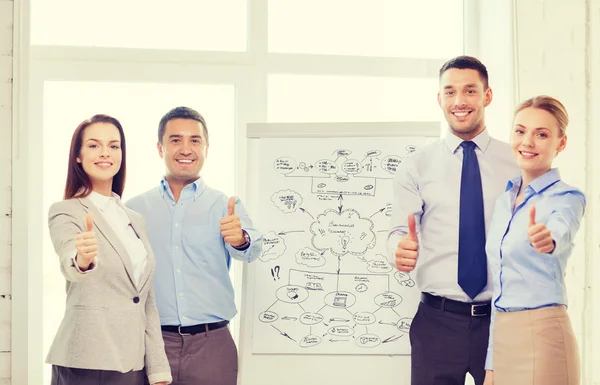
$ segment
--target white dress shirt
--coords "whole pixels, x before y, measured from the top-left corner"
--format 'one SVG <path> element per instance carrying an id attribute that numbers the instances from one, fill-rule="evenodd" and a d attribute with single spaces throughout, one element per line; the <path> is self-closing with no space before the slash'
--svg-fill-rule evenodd
<path id="1" fill-rule="evenodd" d="M 463 151 L 460 145 L 463 140 L 449 132 L 445 137 L 421 149 L 401 163 L 395 176 L 393 210 L 390 232 L 388 236 L 388 254 L 391 262 L 395 267 L 395 253 L 399 240 L 407 234 L 407 218 L 410 213 L 415 214 L 419 244 L 419 253 L 414 274 L 420 291 L 464 302 L 490 301 L 492 294 L 492 275 L 488 265 L 488 285 L 473 301 L 458 284 L 458 246 L 460 191 Z M 485 130 L 473 139 L 481 174 L 484 205 L 486 234 L 489 228 L 496 200 L 504 191 L 508 181 L 520 173 L 512 154 L 509 145 L 490 137 L 488 132 Z"/>
<path id="2" fill-rule="evenodd" d="M 110 197 L 99 194 L 95 192 L 91 192 L 89 198 L 102 214 L 104 218 L 111 226 L 113 230 L 125 248 L 132 264 L 134 277 L 136 285 L 146 264 L 148 254 L 141 240 L 137 235 L 130 223 L 130 219 L 122 206 L 119 196 L 114 194 Z M 94 261 L 94 266 L 90 269 L 82 273 L 86 273 L 92 271 L 97 265 L 97 259 L 102 257 L 100 253 Z M 75 268 L 80 269 L 75 261 Z"/>

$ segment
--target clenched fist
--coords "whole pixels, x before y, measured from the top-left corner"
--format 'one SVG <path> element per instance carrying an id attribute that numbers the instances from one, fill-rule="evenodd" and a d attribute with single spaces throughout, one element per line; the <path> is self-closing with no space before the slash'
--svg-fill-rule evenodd
<path id="1" fill-rule="evenodd" d="M 535 251 L 541 254 L 551 253 L 555 247 L 554 239 L 553 241 L 550 231 L 545 224 L 541 223 L 536 223 L 535 219 L 536 213 L 535 205 L 532 205 L 530 212 L 530 218 L 528 230 L 528 235 L 529 241 Z"/>
<path id="2" fill-rule="evenodd" d="M 399 271 L 405 272 L 409 272 L 413 271 L 417 263 L 418 251 L 418 240 L 416 232 L 416 224 L 414 215 L 410 214 L 408 217 L 408 234 L 399 241 L 395 255 L 396 266 Z"/>
<path id="3" fill-rule="evenodd" d="M 86 215 L 86 231 L 77 235 L 75 239 L 75 244 L 77 252 L 76 260 L 79 268 L 83 271 L 87 271 L 90 265 L 96 257 L 98 253 L 98 246 L 95 232 L 92 231 L 93 223 L 91 212 Z"/>

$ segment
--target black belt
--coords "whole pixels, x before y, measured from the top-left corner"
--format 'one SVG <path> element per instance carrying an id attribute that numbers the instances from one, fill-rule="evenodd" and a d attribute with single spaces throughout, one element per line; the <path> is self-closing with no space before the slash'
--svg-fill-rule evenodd
<path id="1" fill-rule="evenodd" d="M 204 332 L 206 332 L 222 328 L 228 325 L 230 321 L 221 321 L 214 323 L 208 323 L 189 326 L 178 326 L 162 325 L 161 328 L 162 331 L 177 333 L 181 335 L 192 335 Z"/>
<path id="2" fill-rule="evenodd" d="M 491 302 L 466 303 L 442 297 L 432 295 L 428 293 L 422 293 L 421 298 L 421 302 L 433 307 L 446 311 L 476 317 L 490 316 L 491 312 Z"/>

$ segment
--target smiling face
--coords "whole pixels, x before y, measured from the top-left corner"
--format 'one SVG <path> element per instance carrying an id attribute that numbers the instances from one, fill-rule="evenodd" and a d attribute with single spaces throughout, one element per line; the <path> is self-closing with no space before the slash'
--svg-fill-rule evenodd
<path id="1" fill-rule="evenodd" d="M 76 162 L 81 164 L 83 169 L 88 176 L 92 184 L 92 189 L 97 192 L 105 194 L 107 190 L 110 193 L 113 179 L 120 169 L 122 160 L 121 139 L 119 130 L 112 123 L 93 123 L 83 130 L 82 143 Z"/>
<path id="2" fill-rule="evenodd" d="M 513 128 L 510 141 L 514 157 L 522 171 L 524 184 L 527 184 L 551 169 L 553 159 L 565 148 L 567 140 L 566 135 L 563 135 L 558 121 L 551 113 L 543 109 L 531 107 L 527 107 L 517 112 L 514 119 Z"/>
<path id="3" fill-rule="evenodd" d="M 448 123 L 450 131 L 457 136 L 464 140 L 471 140 L 485 129 L 484 109 L 491 103 L 492 97 L 492 90 L 488 86 L 487 90 L 478 71 L 473 69 L 464 69 L 452 68 L 445 71 L 440 78 L 440 90 L 438 94 L 438 102 Z"/>
<path id="4" fill-rule="evenodd" d="M 199 176 L 204 162 L 207 156 L 208 146 L 207 140 L 201 123 L 192 119 L 173 119 L 166 122 L 162 143 L 157 144 L 159 154 L 164 160 L 167 169 L 166 178 L 170 185 L 174 183 L 184 186 L 196 180 Z"/>

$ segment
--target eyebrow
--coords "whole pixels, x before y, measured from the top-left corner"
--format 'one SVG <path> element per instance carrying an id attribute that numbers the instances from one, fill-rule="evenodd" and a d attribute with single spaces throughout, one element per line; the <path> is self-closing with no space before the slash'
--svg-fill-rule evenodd
<path id="1" fill-rule="evenodd" d="M 168 138 L 182 138 L 183 136 L 184 135 L 176 134 L 172 134 L 168 136 L 170 137 Z M 202 136 L 200 135 L 193 135 L 189 137 L 194 138 L 198 138 L 202 139 Z"/>
<path id="2" fill-rule="evenodd" d="M 545 130 L 552 131 L 549 128 L 541 126 L 542 127 L 538 127 L 533 130 L 537 130 L 535 131 L 539 130 Z M 520 124 L 516 124 L 515 126 L 523 128 L 527 128 L 527 127 Z"/>
<path id="3" fill-rule="evenodd" d="M 470 83 L 472 84 L 467 84 L 462 88 L 475 88 L 478 86 L 474 83 Z M 447 85 L 443 87 L 445 88 L 443 89 L 451 89 L 456 87 L 453 85 Z"/>
<path id="4" fill-rule="evenodd" d="M 87 140 L 86 139 L 86 143 L 90 141 L 92 141 L 100 143 L 102 142 L 99 139 L 91 138 Z M 111 140 L 113 141 L 109 141 L 109 143 L 118 143 L 121 141 L 119 140 Z"/>

